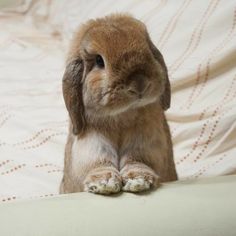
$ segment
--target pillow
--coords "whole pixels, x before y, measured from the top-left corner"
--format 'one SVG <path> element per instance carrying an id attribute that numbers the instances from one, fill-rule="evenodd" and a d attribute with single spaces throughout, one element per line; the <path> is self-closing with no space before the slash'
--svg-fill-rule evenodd
<path id="1" fill-rule="evenodd" d="M 104 196 L 87 193 L 82 193 L 63 195 L 59 197 L 50 198 L 39 200 L 14 202 L 0 205 L 0 235 L 13 236 L 13 235 L 22 236 L 89 236 L 102 236 L 106 235 L 113 236 L 146 236 L 174 236 L 193 235 L 200 236 L 235 236 L 236 230 L 236 176 L 225 176 L 198 180 L 184 181 L 180 181 L 164 184 L 158 190 L 144 194 L 134 194 L 124 193 L 112 196 Z"/>

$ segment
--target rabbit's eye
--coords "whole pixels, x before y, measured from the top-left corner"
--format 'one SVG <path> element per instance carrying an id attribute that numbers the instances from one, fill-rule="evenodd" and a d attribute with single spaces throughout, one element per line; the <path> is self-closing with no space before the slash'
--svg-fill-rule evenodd
<path id="1" fill-rule="evenodd" d="M 100 55 L 96 55 L 95 62 L 96 60 L 96 65 L 100 68 L 104 68 L 105 64 L 104 66 L 104 61 L 102 57 Z"/>

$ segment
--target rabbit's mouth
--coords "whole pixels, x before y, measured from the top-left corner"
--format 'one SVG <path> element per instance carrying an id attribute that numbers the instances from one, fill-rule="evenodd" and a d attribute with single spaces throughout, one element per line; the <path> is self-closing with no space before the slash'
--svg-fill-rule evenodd
<path id="1" fill-rule="evenodd" d="M 85 110 L 88 115 L 99 117 L 112 116 L 118 115 L 125 112 L 134 111 L 134 110 L 145 106 L 155 102 L 159 99 L 159 85 L 152 82 L 146 82 L 142 84 L 142 87 L 137 86 L 135 83 L 128 85 L 130 86 L 125 86 L 124 84 L 120 84 L 116 86 L 108 86 L 104 89 L 99 89 L 90 93 L 88 97 L 88 89 L 84 94 L 84 100 Z"/>
<path id="2" fill-rule="evenodd" d="M 111 117 L 112 116 L 118 115 L 125 112 L 131 112 L 138 108 L 146 106 L 157 101 L 157 98 L 155 97 L 150 97 L 146 98 L 144 97 L 140 97 L 140 99 L 138 99 L 128 104 L 119 105 L 119 104 L 113 106 L 108 108 L 107 111 L 107 115 L 108 113 Z"/>
<path id="3" fill-rule="evenodd" d="M 144 94 L 134 94 L 127 96 L 123 96 L 116 94 L 105 94 L 107 95 L 103 97 L 95 107 L 86 107 L 86 109 L 91 115 L 93 112 L 93 115 L 101 117 L 102 116 L 113 116 L 118 115 L 122 113 L 131 111 L 131 112 L 136 109 L 148 105 L 157 101 L 157 96 L 153 96 Z"/>

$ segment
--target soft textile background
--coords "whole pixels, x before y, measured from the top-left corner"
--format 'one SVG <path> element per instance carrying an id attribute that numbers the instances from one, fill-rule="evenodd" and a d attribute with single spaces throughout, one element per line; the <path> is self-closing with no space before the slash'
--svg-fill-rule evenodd
<path id="1" fill-rule="evenodd" d="M 236 97 L 236 1 L 210 0 L 182 0 L 178 1 L 158 0 L 143 1 L 139 0 L 106 1 L 96 0 L 87 1 L 81 0 L 38 0 L 24 1 L 9 1 L 9 7 L 7 3 L 0 0 L 0 6 L 4 6 L 0 12 L 0 169 L 0 201 L 6 202 L 17 199 L 46 197 L 58 194 L 58 187 L 62 176 L 64 144 L 66 140 L 67 126 L 67 113 L 64 106 L 61 90 L 61 80 L 64 68 L 64 62 L 67 46 L 72 33 L 79 24 L 89 18 L 101 16 L 113 12 L 129 12 L 146 23 L 153 41 L 164 55 L 169 71 L 172 88 L 172 105 L 167 114 L 173 138 L 175 158 L 178 172 L 180 178 L 198 178 L 204 176 L 212 176 L 236 173 Z"/>

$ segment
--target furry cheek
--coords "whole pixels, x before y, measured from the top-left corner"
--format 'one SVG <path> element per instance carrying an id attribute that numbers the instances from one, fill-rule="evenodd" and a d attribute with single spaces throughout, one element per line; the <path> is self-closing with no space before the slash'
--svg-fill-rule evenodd
<path id="1" fill-rule="evenodd" d="M 83 95 L 84 105 L 90 108 L 97 105 L 101 99 L 102 95 L 106 89 L 108 83 L 106 78 L 106 74 L 104 71 L 98 70 L 93 70 L 95 71 L 91 71 L 86 77 L 83 88 Z"/>

